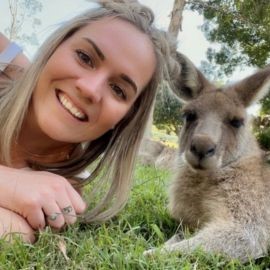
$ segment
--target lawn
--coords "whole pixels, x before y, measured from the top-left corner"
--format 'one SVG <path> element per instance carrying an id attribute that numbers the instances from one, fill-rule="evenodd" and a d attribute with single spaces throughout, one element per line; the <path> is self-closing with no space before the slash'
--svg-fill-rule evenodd
<path id="1" fill-rule="evenodd" d="M 267 269 L 270 259 L 266 258 L 256 262 L 252 262 L 242 265 L 236 261 L 229 261 L 217 255 L 205 254 L 199 250 L 191 255 L 170 254 L 148 258 L 142 255 L 143 251 L 154 246 L 159 246 L 177 230 L 178 225 L 169 216 L 166 210 L 166 191 L 170 176 L 168 172 L 138 165 L 136 171 L 135 182 L 129 202 L 127 206 L 120 215 L 111 221 L 101 225 L 75 226 L 69 228 L 61 234 L 54 234 L 48 229 L 40 235 L 38 240 L 34 245 L 24 244 L 17 239 L 13 245 L 0 241 L 0 269 L 8 270 L 29 269 L 37 270 L 46 269 L 55 269 L 59 270 L 76 269 L 187 269 Z"/>

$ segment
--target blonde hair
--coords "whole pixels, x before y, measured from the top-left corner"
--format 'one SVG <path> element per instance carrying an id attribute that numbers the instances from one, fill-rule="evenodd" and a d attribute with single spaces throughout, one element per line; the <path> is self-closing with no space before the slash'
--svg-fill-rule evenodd
<path id="1" fill-rule="evenodd" d="M 90 142 L 80 153 L 69 160 L 58 164 L 43 165 L 29 164 L 36 169 L 45 170 L 67 177 L 73 177 L 91 164 L 91 175 L 80 183 L 85 184 L 97 179 L 96 187 L 92 193 L 100 193 L 106 186 L 106 191 L 102 198 L 85 216 L 84 222 L 107 220 L 124 207 L 127 200 L 132 183 L 132 176 L 138 150 L 150 114 L 152 109 L 159 84 L 165 79 L 169 78 L 170 72 L 177 71 L 178 67 L 170 53 L 175 44 L 168 37 L 166 33 L 159 30 L 153 25 L 154 15 L 150 9 L 136 1 L 121 0 L 123 1 L 99 1 L 100 7 L 87 11 L 65 23 L 48 38 L 39 50 L 32 64 L 20 78 L 0 92 L 0 147 L 2 163 L 10 165 L 10 149 L 19 134 L 34 90 L 41 72 L 49 59 L 59 45 L 78 30 L 91 22 L 107 17 L 116 17 L 130 22 L 149 37 L 152 42 L 157 61 L 155 72 L 148 84 L 137 99 L 128 113 L 115 127 L 96 140 Z"/>

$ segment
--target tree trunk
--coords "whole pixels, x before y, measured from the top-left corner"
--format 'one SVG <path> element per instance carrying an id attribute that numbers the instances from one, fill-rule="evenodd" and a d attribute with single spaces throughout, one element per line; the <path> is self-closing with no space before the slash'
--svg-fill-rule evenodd
<path id="1" fill-rule="evenodd" d="M 169 34 L 170 32 L 176 39 L 180 29 L 181 31 L 182 29 L 182 15 L 186 1 L 184 0 L 175 0 L 174 3 L 173 9 L 171 13 L 171 18 L 168 30 Z M 149 141 L 145 139 L 151 139 L 151 130 L 153 122 L 153 110 L 150 116 L 144 136 L 145 142 L 149 143 L 147 142 Z M 143 144 L 142 147 L 143 148 L 144 148 Z"/>
<path id="2" fill-rule="evenodd" d="M 180 29 L 181 32 L 182 30 L 182 24 L 183 12 L 186 2 L 185 0 L 175 0 L 174 3 L 173 9 L 171 13 L 171 20 L 169 25 L 168 32 L 172 34 L 173 36 L 177 38 Z"/>

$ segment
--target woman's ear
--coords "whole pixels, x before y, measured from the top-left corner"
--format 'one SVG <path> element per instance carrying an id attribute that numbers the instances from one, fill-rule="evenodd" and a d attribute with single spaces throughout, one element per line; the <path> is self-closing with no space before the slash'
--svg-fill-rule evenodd
<path id="1" fill-rule="evenodd" d="M 180 66 L 180 76 L 172 82 L 172 90 L 174 93 L 181 101 L 186 102 L 197 97 L 201 93 L 206 90 L 210 90 L 214 87 L 203 75 L 188 58 L 184 55 L 178 52 L 176 52 L 175 58 Z"/>

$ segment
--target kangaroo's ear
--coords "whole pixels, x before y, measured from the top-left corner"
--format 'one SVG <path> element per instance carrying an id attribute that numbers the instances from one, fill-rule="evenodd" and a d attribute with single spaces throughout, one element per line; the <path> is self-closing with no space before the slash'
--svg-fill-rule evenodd
<path id="1" fill-rule="evenodd" d="M 214 89 L 214 87 L 203 75 L 188 58 L 184 55 L 176 51 L 176 55 L 175 57 L 180 66 L 180 76 L 173 81 L 172 85 L 172 90 L 180 100 L 186 102 L 197 97 L 201 93 L 204 91 Z"/>
<path id="2" fill-rule="evenodd" d="M 270 88 L 270 66 L 258 71 L 254 74 L 229 87 L 228 91 L 231 92 L 236 92 L 237 95 L 244 106 L 247 107 L 251 105 L 253 103 L 261 99 L 269 92 Z"/>

